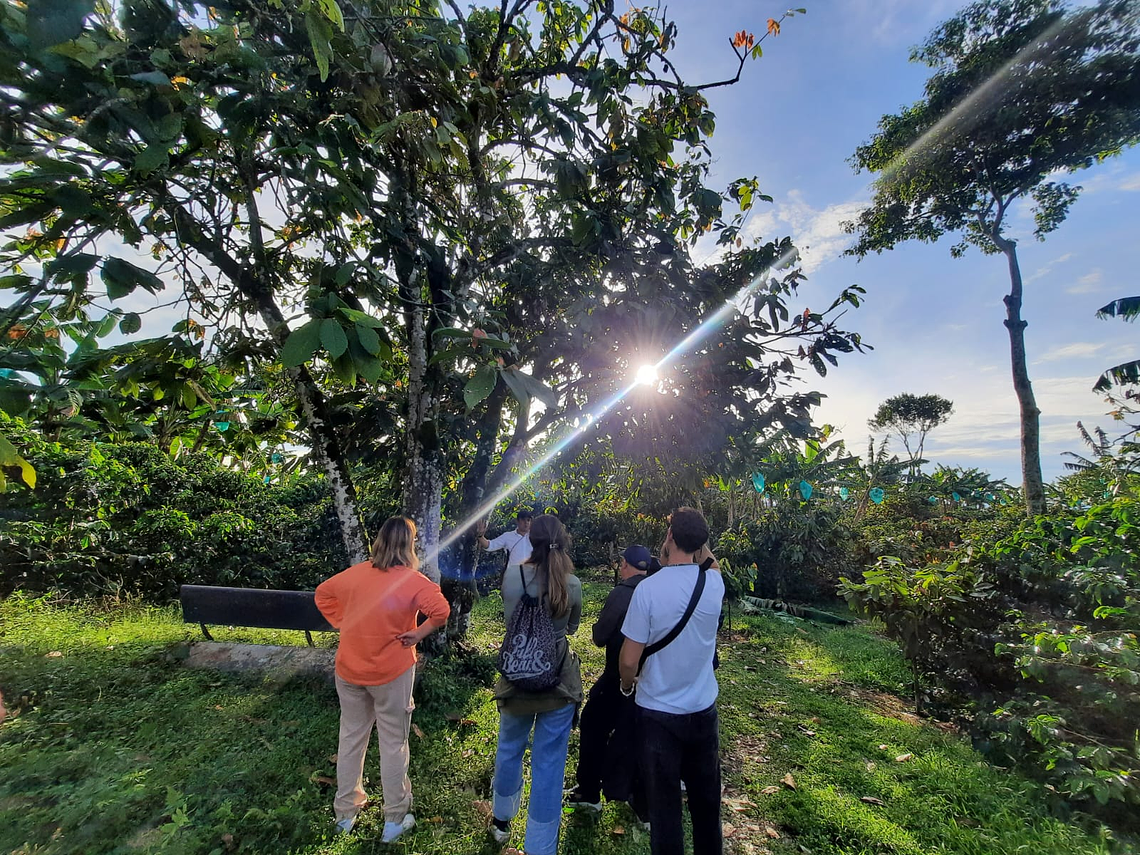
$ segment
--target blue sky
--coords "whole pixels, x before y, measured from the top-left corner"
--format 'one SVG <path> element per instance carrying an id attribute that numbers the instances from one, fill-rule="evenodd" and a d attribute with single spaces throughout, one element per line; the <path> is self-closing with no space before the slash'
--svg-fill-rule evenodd
<path id="1" fill-rule="evenodd" d="M 867 420 L 883 399 L 901 392 L 938 393 L 954 401 L 955 415 L 927 441 L 928 458 L 942 464 L 980 467 L 1017 485 L 1021 482 L 1017 406 L 1012 387 L 1002 297 L 1009 289 L 1004 257 L 986 257 L 973 250 L 963 259 L 950 258 L 950 238 L 935 245 L 913 243 L 861 262 L 840 256 L 849 240 L 840 227 L 869 197 L 869 176 L 855 174 L 848 161 L 856 146 L 870 137 L 880 117 L 920 98 L 928 69 L 908 62 L 909 49 L 965 3 L 940 0 L 824 0 L 784 23 L 781 36 L 764 41 L 764 58 L 747 66 L 741 84 L 707 92 L 719 122 L 712 141 L 717 183 L 755 174 L 775 204 L 757 207 L 748 228 L 765 238 L 789 234 L 804 251 L 809 280 L 802 292 L 803 306 L 822 307 L 851 282 L 867 288 L 867 304 L 844 319 L 876 350 L 846 358 L 823 380 L 812 375 L 808 382 L 828 396 L 816 419 L 837 426 L 856 453 L 866 449 Z M 1116 297 L 1140 293 L 1137 205 L 1140 201 L 1140 151 L 1134 150 L 1072 179 L 1086 188 L 1066 223 L 1043 244 L 1032 239 L 1028 211 L 1015 212 L 1012 224 L 1026 285 L 1024 310 L 1030 374 L 1042 413 L 1042 459 L 1047 480 L 1062 474 L 1062 451 L 1084 451 L 1074 423 L 1114 428 L 1103 399 L 1090 388 L 1104 368 L 1140 355 L 1140 326 L 1095 319 L 1095 310 Z M 783 8 L 747 0 L 685 1 L 668 9 L 680 28 L 675 60 L 685 79 L 696 83 L 731 76 L 736 65 L 727 41 L 740 28 L 761 35 L 768 17 L 778 17 Z"/>

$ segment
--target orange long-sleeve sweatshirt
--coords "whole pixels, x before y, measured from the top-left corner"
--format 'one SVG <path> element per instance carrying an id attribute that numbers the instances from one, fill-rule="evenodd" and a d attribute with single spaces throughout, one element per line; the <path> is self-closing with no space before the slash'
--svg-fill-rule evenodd
<path id="1" fill-rule="evenodd" d="M 416 662 L 415 647 L 404 647 L 398 639 L 399 635 L 415 629 L 417 612 L 439 623 L 446 622 L 450 608 L 438 585 L 417 571 L 403 566 L 395 566 L 381 571 L 367 561 L 352 566 L 320 584 L 315 591 L 315 604 L 332 626 L 340 629 L 340 641 L 336 656 L 335 672 L 345 681 L 357 685 L 383 685 L 402 674 Z"/>

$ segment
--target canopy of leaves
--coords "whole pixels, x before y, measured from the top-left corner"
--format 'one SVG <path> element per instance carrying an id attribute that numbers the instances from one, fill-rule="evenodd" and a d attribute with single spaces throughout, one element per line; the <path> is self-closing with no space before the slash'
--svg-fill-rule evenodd
<path id="1" fill-rule="evenodd" d="M 1057 0 L 982 0 L 967 7 L 935 30 L 926 43 L 912 52 L 912 60 L 933 68 L 923 99 L 899 113 L 882 117 L 877 135 L 858 148 L 853 159 L 856 168 L 879 174 L 872 203 L 848 228 L 858 236 L 851 254 L 880 252 L 910 238 L 933 242 L 947 232 L 962 232 L 965 238 L 952 250 L 959 255 L 970 242 L 986 252 L 998 251 L 993 239 L 1011 202 L 1031 196 L 1035 204 L 1036 235 L 1040 238 L 1060 225 L 1080 189 L 1051 177 L 1089 167 L 1140 140 L 1140 9 L 1131 0 L 1106 0 L 1069 10 Z"/>
<path id="2" fill-rule="evenodd" d="M 920 431 L 924 433 L 946 421 L 953 412 L 953 403 L 937 394 L 918 395 L 903 393 L 883 401 L 870 421 L 869 426 L 874 430 L 884 430 L 904 432 Z"/>

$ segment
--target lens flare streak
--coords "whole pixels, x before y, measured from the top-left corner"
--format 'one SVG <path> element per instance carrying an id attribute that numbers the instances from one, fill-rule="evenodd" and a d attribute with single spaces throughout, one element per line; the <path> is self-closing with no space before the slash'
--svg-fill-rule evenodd
<path id="1" fill-rule="evenodd" d="M 924 150 L 939 142 L 946 131 L 980 105 L 996 103 L 1004 93 L 1000 87 L 1008 85 L 1012 69 L 1020 63 L 1035 58 L 1034 54 L 1046 47 L 1064 25 L 1064 17 L 1021 50 L 1017 55 L 994 73 L 916 140 L 885 169 L 879 181 L 891 181 L 901 166 Z M 441 540 L 437 554 L 460 538 L 468 529 L 511 495 L 533 475 L 584 434 L 586 430 L 641 384 L 635 381 L 613 395 L 584 417 L 578 426 L 570 430 L 543 455 L 503 488 L 476 508 L 469 517 L 456 525 L 451 534 Z M 796 250 L 791 250 L 780 257 L 696 327 L 654 365 L 659 373 L 682 354 L 694 350 L 722 326 L 766 278 L 769 271 L 778 268 L 792 260 Z"/>
<path id="2" fill-rule="evenodd" d="M 457 524 L 450 534 L 440 540 L 435 555 L 428 555 L 433 559 L 463 536 L 477 521 L 486 517 L 496 506 L 509 497 L 531 477 L 582 436 L 594 424 L 643 383 L 635 380 L 605 400 L 597 407 L 582 417 L 580 423 L 568 431 L 545 453 L 496 493 L 479 505 L 468 517 Z M 653 366 L 659 375 L 672 362 L 686 352 L 694 349 L 716 331 L 737 311 L 773 269 L 777 269 L 788 263 L 794 258 L 796 250 L 792 249 L 784 253 L 731 297 L 716 311 L 697 326 Z"/>

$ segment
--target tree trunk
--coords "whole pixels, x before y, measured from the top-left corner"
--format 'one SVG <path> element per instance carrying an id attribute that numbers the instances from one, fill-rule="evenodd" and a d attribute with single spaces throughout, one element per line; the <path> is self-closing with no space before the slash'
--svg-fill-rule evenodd
<path id="1" fill-rule="evenodd" d="M 477 421 L 473 438 L 475 449 L 472 461 L 460 484 L 461 504 L 459 515 L 461 525 L 469 525 L 457 543 L 456 579 L 447 581 L 443 587 L 452 609 L 447 629 L 448 637 L 453 640 L 465 638 L 469 629 L 471 609 L 477 596 L 477 583 L 476 578 L 478 551 L 472 516 L 483 503 L 487 495 L 488 477 L 492 459 L 497 446 L 506 390 L 500 383 L 488 397 L 484 411 Z"/>
<path id="2" fill-rule="evenodd" d="M 1023 286 L 1014 241 L 995 236 L 995 243 L 1007 257 L 1011 283 L 1010 293 L 1003 298 L 1007 313 L 1004 323 L 1009 333 L 1012 375 L 1020 409 L 1023 486 L 1026 508 L 1029 515 L 1043 514 L 1045 510 L 1045 497 L 1040 458 L 1040 410 L 1037 406 L 1027 368 L 1024 333 L 1027 324 L 1021 317 Z"/>
<path id="3" fill-rule="evenodd" d="M 355 564 L 367 559 L 369 552 L 367 538 L 357 510 L 355 490 L 335 432 L 327 417 L 327 407 L 323 394 L 306 368 L 301 367 L 286 369 L 286 374 L 292 382 L 306 420 L 314 454 L 324 470 L 330 487 L 345 549 L 350 562 Z M 263 265 L 254 273 L 227 253 L 223 247 L 205 234 L 195 219 L 177 201 L 169 200 L 165 206 L 175 222 L 179 238 L 208 258 L 237 288 L 244 297 L 253 301 L 261 318 L 278 348 L 282 346 L 291 331 L 266 279 L 268 272 Z M 255 204 L 251 206 L 247 199 L 247 208 L 252 223 L 251 236 L 256 233 L 255 249 L 259 249 L 260 231 Z"/>
<path id="4" fill-rule="evenodd" d="M 731 483 L 729 484 L 728 500 L 727 529 L 732 530 L 735 524 L 736 516 L 736 508 L 735 493 Z"/>
<path id="5" fill-rule="evenodd" d="M 409 376 L 407 414 L 405 426 L 407 468 L 403 488 L 403 507 L 417 524 L 422 573 L 438 584 L 441 578 L 439 562 L 443 473 L 435 415 L 438 409 L 438 400 L 428 379 L 429 365 L 427 317 L 418 288 L 410 287 L 405 295 L 408 340 Z M 419 279 L 413 272 L 412 285 Z"/>

